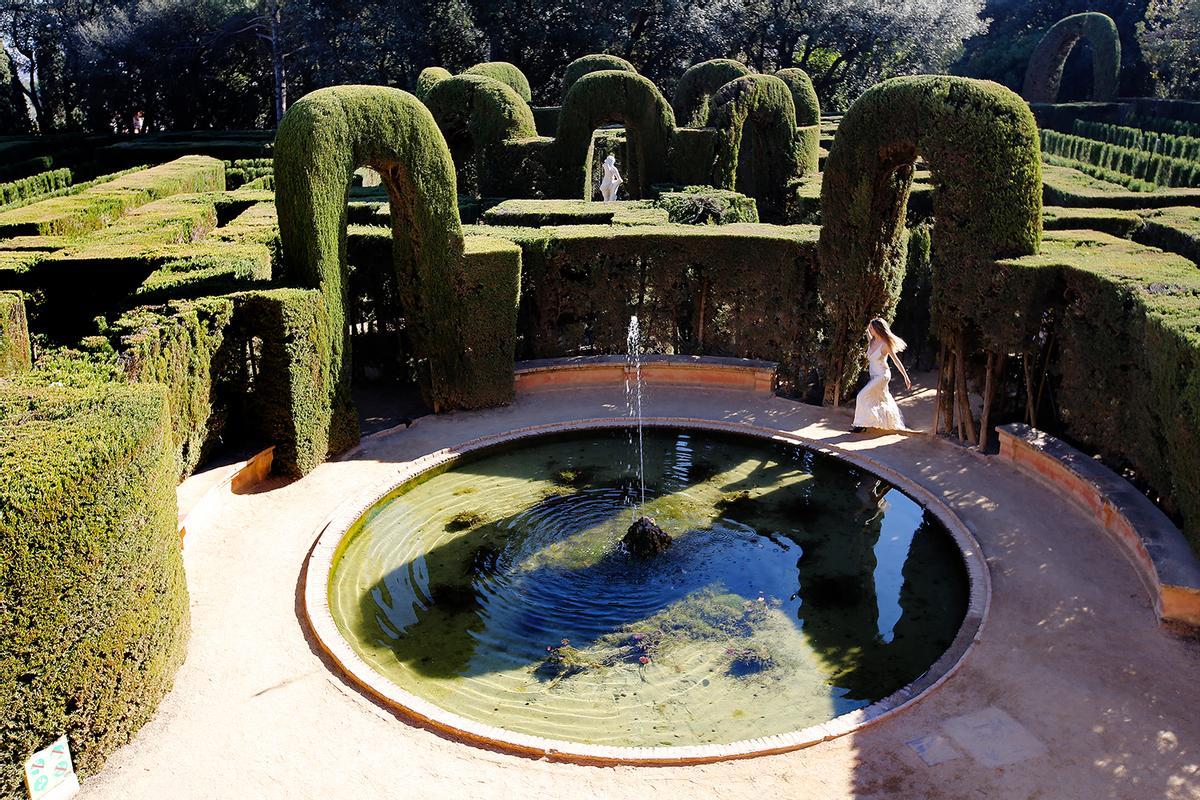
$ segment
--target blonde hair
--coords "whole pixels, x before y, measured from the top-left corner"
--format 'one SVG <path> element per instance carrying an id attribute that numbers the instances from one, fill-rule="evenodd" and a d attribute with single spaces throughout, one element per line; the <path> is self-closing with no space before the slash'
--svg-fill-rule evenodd
<path id="1" fill-rule="evenodd" d="M 886 320 L 882 318 L 874 318 L 869 324 L 876 334 L 881 338 L 892 353 L 898 354 L 904 351 L 907 346 L 906 342 L 901 338 L 892 332 Z"/>

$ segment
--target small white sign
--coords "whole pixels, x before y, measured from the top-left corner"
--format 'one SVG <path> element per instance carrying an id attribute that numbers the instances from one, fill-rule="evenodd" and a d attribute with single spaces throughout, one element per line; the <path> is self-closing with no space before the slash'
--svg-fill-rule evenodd
<path id="1" fill-rule="evenodd" d="M 65 800 L 75 795 L 81 789 L 73 768 L 67 736 L 63 735 L 48 747 L 32 755 L 25 763 L 25 774 L 30 800 Z"/>

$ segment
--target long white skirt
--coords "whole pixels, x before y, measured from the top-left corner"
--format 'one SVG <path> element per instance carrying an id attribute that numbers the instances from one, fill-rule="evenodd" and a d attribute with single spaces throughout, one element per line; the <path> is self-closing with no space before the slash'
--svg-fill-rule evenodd
<path id="1" fill-rule="evenodd" d="M 906 428 L 901 412 L 888 388 L 892 373 L 888 370 L 881 375 L 873 376 L 857 395 L 853 426 L 889 430 L 902 430 Z"/>

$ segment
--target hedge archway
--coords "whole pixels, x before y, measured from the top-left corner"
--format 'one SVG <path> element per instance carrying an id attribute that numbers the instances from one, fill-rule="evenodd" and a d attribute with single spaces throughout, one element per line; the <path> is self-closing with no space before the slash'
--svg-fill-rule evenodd
<path id="1" fill-rule="evenodd" d="M 796 122 L 798 127 L 820 124 L 820 102 L 811 78 L 805 71 L 799 68 L 785 68 L 776 72 L 775 76 L 784 81 L 791 93 L 795 110 Z"/>
<path id="2" fill-rule="evenodd" d="M 719 132 L 713 169 L 713 185 L 720 188 L 735 189 L 755 198 L 762 213 L 782 212 L 788 181 L 802 173 L 803 166 L 798 156 L 796 145 L 797 127 L 790 89 L 779 77 L 763 75 L 747 75 L 728 82 L 713 96 L 710 125 Z"/>
<path id="3" fill-rule="evenodd" d="M 358 431 L 349 393 L 349 357 L 346 324 L 346 210 L 351 177 L 357 167 L 370 166 L 380 174 L 390 198 L 394 263 L 407 325 L 421 369 L 422 394 L 434 412 L 503 403 L 511 396 L 511 356 L 494 374 L 508 373 L 508 384 L 496 383 L 491 364 L 481 363 L 484 350 L 503 361 L 503 348 L 482 344 L 490 339 L 511 342 L 515 323 L 515 287 L 512 308 L 478 298 L 495 289 L 495 282 L 516 284 L 520 257 L 497 256 L 499 276 L 488 283 L 477 274 L 481 264 L 464 259 L 464 242 L 457 205 L 456 180 L 449 150 L 430 112 L 414 96 L 397 89 L 372 86 L 337 86 L 310 93 L 292 106 L 279 125 L 275 150 L 276 203 L 284 260 L 291 280 L 321 289 L 327 306 L 329 330 L 312 332 L 329 340 L 327 396 L 313 399 L 330 424 L 312 435 L 329 439 L 316 447 L 334 453 L 352 444 Z"/>
<path id="4" fill-rule="evenodd" d="M 1022 94 L 1029 103 L 1057 103 L 1064 66 L 1070 53 L 1081 38 L 1086 38 L 1091 45 L 1093 54 L 1093 85 L 1092 100 L 1096 102 L 1109 102 L 1117 95 L 1121 57 L 1120 37 L 1115 22 L 1107 15 L 1097 12 L 1086 12 L 1065 17 L 1053 25 L 1042 37 L 1032 55 L 1026 71 Z"/>
<path id="5" fill-rule="evenodd" d="M 498 62 L 485 62 L 474 65 L 465 70 L 463 74 L 485 76 L 497 80 L 513 89 L 527 103 L 532 101 L 531 87 L 528 80 L 522 71 L 515 65 L 508 62 L 496 61 Z"/>
<path id="6" fill-rule="evenodd" d="M 445 68 L 438 66 L 433 66 L 422 69 L 417 78 L 414 90 L 415 96 L 424 101 L 428 94 L 436 83 L 442 80 L 452 77 L 452 74 Z"/>
<path id="7" fill-rule="evenodd" d="M 493 168 L 497 161 L 495 150 L 503 141 L 536 136 L 536 129 L 531 108 L 512 88 L 496 80 L 482 75 L 464 74 L 442 79 L 432 86 L 424 100 L 451 149 L 460 189 L 471 187 L 486 195 L 503 194 L 495 184 Z"/>
<path id="8" fill-rule="evenodd" d="M 605 70 L 586 74 L 575 83 L 568 92 L 561 110 L 554 145 L 558 160 L 565 172 L 566 185 L 581 188 L 584 198 L 590 195 L 589 152 L 595 128 L 617 122 L 624 124 L 628 141 L 628 152 L 635 163 L 630 170 L 637 178 L 625 186 L 634 199 L 648 196 L 651 184 L 669 182 L 669 148 L 675 120 L 671 107 L 652 81 L 635 73 L 613 70 Z"/>
<path id="9" fill-rule="evenodd" d="M 681 127 L 698 128 L 708 126 L 712 99 L 719 89 L 730 81 L 753 74 L 749 67 L 733 59 L 713 59 L 690 66 L 681 76 L 672 99 L 672 105 L 675 117 Z"/>
<path id="10" fill-rule="evenodd" d="M 601 53 L 585 55 L 570 62 L 564 70 L 563 87 L 564 96 L 577 81 L 582 77 L 593 72 L 608 70 L 626 71 L 637 74 L 637 70 L 632 63 L 623 58 L 614 55 Z"/>
<path id="11" fill-rule="evenodd" d="M 1042 231 L 1040 146 L 1036 124 L 1027 103 L 1010 90 L 993 82 L 948 76 L 919 76 L 890 79 L 870 88 L 847 111 L 826 161 L 821 199 L 823 225 L 819 242 L 822 303 L 830 317 L 828 326 L 826 400 L 837 402 L 857 370 L 869 319 L 893 314 L 905 266 L 905 213 L 917 155 L 928 163 L 935 185 L 932 263 L 935 323 L 944 334 L 958 326 L 977 305 L 987 302 L 989 284 L 996 259 L 1038 253 Z"/>

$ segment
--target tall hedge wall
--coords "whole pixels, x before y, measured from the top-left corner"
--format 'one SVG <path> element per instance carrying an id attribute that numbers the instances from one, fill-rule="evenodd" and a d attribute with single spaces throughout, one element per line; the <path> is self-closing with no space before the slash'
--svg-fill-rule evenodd
<path id="1" fill-rule="evenodd" d="M 730 59 L 713 59 L 690 66 L 682 75 L 677 85 L 672 101 L 675 118 L 681 127 L 701 128 L 709 126 L 710 102 L 719 89 L 730 81 L 752 74 L 752 70 L 740 62 Z"/>
<path id="2" fill-rule="evenodd" d="M 563 80 L 563 93 L 564 97 L 578 79 L 592 72 L 611 70 L 626 71 L 637 74 L 637 70 L 632 63 L 621 57 L 609 54 L 589 54 L 578 58 L 569 63 L 565 69 Z"/>
<path id="3" fill-rule="evenodd" d="M 995 83 L 947 76 L 921 76 L 884 81 L 864 93 L 846 113 L 826 162 L 821 197 L 823 224 L 820 243 L 822 298 L 832 317 L 829 333 L 830 397 L 849 388 L 851 375 L 857 372 L 867 321 L 875 316 L 890 316 L 894 310 L 905 263 L 904 220 L 915 161 L 919 154 L 927 161 L 939 190 L 934 196 L 933 265 L 935 322 L 942 331 L 951 330 L 981 304 L 992 302 L 990 275 L 994 259 L 1036 253 L 1041 237 L 1041 166 L 1036 125 L 1027 104 L 1011 91 Z"/>
<path id="4" fill-rule="evenodd" d="M 477 64 L 465 70 L 465 74 L 486 76 L 507 85 L 512 89 L 527 103 L 531 102 L 532 98 L 530 85 L 524 73 L 516 66 L 508 62 L 497 61 Z"/>
<path id="5" fill-rule="evenodd" d="M 23 296 L 17 292 L 0 291 L 0 378 L 29 371 L 31 364 L 31 352 L 29 332 Z"/>
<path id="6" fill-rule="evenodd" d="M 312 92 L 293 105 L 279 127 L 275 149 L 276 201 L 284 256 L 291 279 L 319 288 L 325 297 L 331 330 L 330 407 L 334 422 L 330 429 L 330 451 L 343 449 L 353 442 L 354 417 L 349 395 L 348 350 L 346 335 L 346 206 L 351 175 L 358 166 L 370 166 L 380 173 L 389 195 L 392 215 L 395 266 L 408 332 L 421 365 L 422 388 L 428 405 L 436 411 L 485 405 L 503 389 L 478 383 L 478 372 L 463 344 L 478 319 L 468 319 L 464 297 L 472 293 L 475 279 L 465 261 L 457 204 L 457 185 L 449 150 L 430 112 L 411 94 L 383 87 L 341 86 Z M 483 309 L 497 315 L 498 323 L 507 315 L 505 309 Z M 513 261 L 508 268 L 517 273 L 520 265 Z"/>
<path id="7" fill-rule="evenodd" d="M 1080 38 L 1086 38 L 1092 47 L 1093 80 L 1092 101 L 1106 102 L 1116 98 L 1121 60 L 1120 38 L 1115 22 L 1107 15 L 1097 12 L 1087 12 L 1068 16 L 1058 21 L 1045 33 L 1032 54 L 1025 75 L 1022 95 L 1029 103 L 1055 103 L 1058 97 L 1063 70 L 1068 56 Z"/>
<path id="8" fill-rule="evenodd" d="M 176 529 L 175 466 L 165 388 L 158 386 L 102 385 L 84 389 L 33 387 L 11 384 L 0 388 L 0 797 L 23 796 L 21 765 L 30 754 L 67 732 L 78 771 L 85 775 L 95 772 L 108 754 L 127 741 L 145 723 L 168 690 L 185 653 L 189 617 L 187 592 Z"/>

